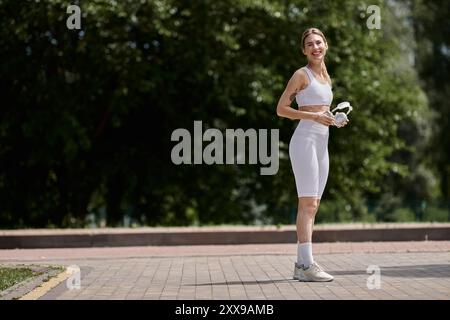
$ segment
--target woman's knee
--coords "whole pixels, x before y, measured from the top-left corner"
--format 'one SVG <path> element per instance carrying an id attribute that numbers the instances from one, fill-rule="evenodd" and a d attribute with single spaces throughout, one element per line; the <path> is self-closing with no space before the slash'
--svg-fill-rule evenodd
<path id="1" fill-rule="evenodd" d="M 310 216 L 314 216 L 316 213 L 318 209 L 319 202 L 318 199 L 310 198 L 303 198 L 305 199 L 300 199 L 299 203 L 300 211 L 301 212 L 306 214 Z"/>

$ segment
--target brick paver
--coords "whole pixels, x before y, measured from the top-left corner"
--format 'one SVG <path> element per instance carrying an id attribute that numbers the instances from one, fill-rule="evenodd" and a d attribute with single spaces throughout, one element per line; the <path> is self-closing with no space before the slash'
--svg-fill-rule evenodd
<path id="1" fill-rule="evenodd" d="M 450 299 L 450 241 L 425 241 L 421 242 L 357 243 L 324 243 L 314 244 L 315 260 L 334 276 L 335 280 L 329 283 L 302 283 L 292 279 L 293 265 L 296 258 L 296 244 L 208 246 L 147 247 L 55 249 L 0 250 L 0 264 L 35 264 L 76 265 L 81 268 L 81 289 L 68 290 L 64 281 L 40 299 L 231 299 L 426 299 Z M 380 289 L 369 289 L 367 268 L 372 265 L 380 267 Z"/>

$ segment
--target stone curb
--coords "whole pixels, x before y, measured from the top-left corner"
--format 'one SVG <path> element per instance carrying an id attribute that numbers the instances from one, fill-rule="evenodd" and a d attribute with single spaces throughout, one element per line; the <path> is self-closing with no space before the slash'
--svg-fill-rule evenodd
<path id="1" fill-rule="evenodd" d="M 213 245 L 236 244 L 293 243 L 297 240 L 295 226 L 286 226 L 279 228 L 274 226 L 254 227 L 237 226 L 239 227 L 200 227 L 174 228 L 94 229 L 24 230 L 0 231 L 0 249 L 31 248 L 64 248 L 87 247 L 102 247 L 182 245 Z M 354 242 L 377 241 L 397 241 L 450 240 L 450 223 L 430 224 L 421 224 L 341 225 L 319 226 L 314 228 L 313 242 Z"/>

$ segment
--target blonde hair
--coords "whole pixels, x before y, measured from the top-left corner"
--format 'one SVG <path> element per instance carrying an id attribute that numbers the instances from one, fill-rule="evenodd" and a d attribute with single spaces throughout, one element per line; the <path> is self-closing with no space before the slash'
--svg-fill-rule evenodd
<path id="1" fill-rule="evenodd" d="M 305 40 L 309 35 L 314 34 L 320 35 L 327 46 L 327 41 L 324 35 L 319 29 L 315 28 L 308 28 L 303 32 L 301 40 L 301 47 L 304 51 L 305 47 Z M 321 73 L 331 84 L 331 78 L 328 73 L 327 70 L 324 60 L 322 60 L 321 67 Z"/>

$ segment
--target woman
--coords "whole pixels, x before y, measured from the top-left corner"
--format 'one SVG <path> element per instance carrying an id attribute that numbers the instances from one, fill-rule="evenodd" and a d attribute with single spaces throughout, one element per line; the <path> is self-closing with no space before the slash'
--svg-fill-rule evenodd
<path id="1" fill-rule="evenodd" d="M 297 227 L 298 247 L 297 261 L 294 267 L 294 279 L 301 281 L 332 281 L 333 277 L 322 269 L 314 260 L 312 254 L 312 234 L 315 216 L 327 181 L 329 165 L 328 150 L 329 125 L 335 125 L 333 116 L 329 110 L 333 97 L 330 78 L 325 65 L 324 60 L 328 47 L 326 39 L 322 32 L 316 28 L 309 28 L 303 34 L 301 40 L 302 53 L 307 57 L 308 64 L 295 72 L 289 81 L 277 105 L 277 112 L 278 116 L 300 121 L 291 139 L 289 147 L 289 153 L 296 184 L 298 199 Z M 299 111 L 290 107 L 294 98 L 299 106 Z"/>

